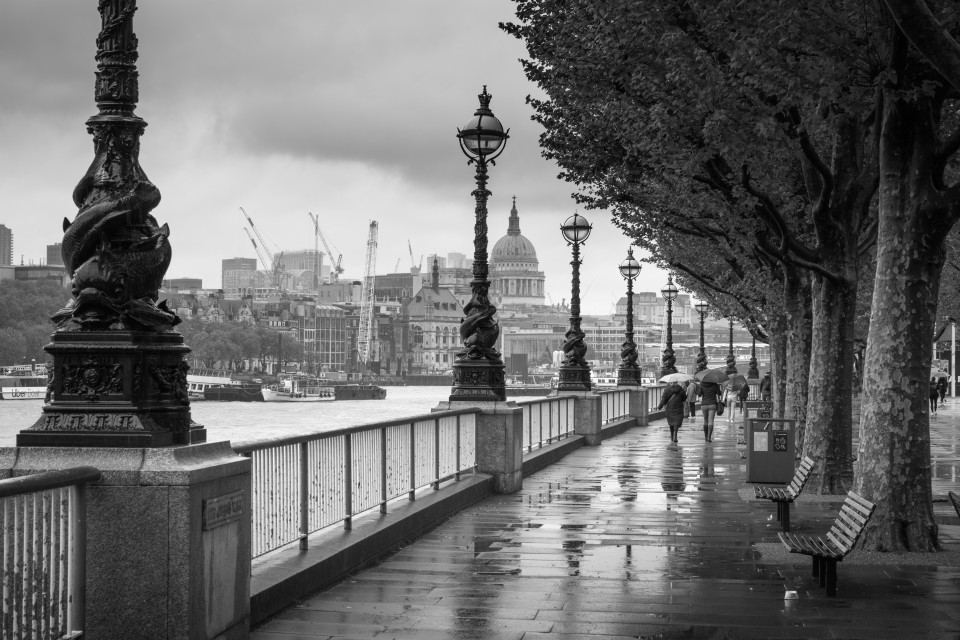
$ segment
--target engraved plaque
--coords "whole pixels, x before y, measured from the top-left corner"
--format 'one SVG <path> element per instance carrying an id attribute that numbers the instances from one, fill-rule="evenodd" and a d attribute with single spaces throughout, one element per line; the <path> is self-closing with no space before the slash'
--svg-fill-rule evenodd
<path id="1" fill-rule="evenodd" d="M 238 491 L 233 493 L 202 501 L 202 531 L 210 530 L 239 519 L 243 512 L 244 491 Z"/>

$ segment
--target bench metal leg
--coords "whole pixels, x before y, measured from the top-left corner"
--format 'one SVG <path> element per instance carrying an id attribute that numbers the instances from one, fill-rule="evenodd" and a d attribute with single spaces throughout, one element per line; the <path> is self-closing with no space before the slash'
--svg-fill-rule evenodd
<path id="1" fill-rule="evenodd" d="M 826 595 L 829 597 L 836 597 L 836 591 L 837 578 L 836 571 L 836 561 L 828 559 L 829 560 L 825 560 L 826 586 Z"/>
<path id="2" fill-rule="evenodd" d="M 782 504 L 781 515 L 780 522 L 781 520 L 782 529 L 785 533 L 790 531 L 790 503 L 784 502 Z"/>
<path id="3" fill-rule="evenodd" d="M 777 520 L 779 523 L 782 519 L 782 503 L 778 501 L 776 502 L 777 510 Z"/>
<path id="4" fill-rule="evenodd" d="M 812 560 L 812 577 L 818 578 L 820 574 L 820 558 L 815 556 L 811 556 Z"/>

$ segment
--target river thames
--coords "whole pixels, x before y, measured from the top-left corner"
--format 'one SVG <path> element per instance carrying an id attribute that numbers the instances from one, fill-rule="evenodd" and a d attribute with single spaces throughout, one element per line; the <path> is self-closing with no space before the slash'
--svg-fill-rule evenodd
<path id="1" fill-rule="evenodd" d="M 339 428 L 383 421 L 428 413 L 449 395 L 451 387 L 429 386 L 404 387 L 389 386 L 385 400 L 348 400 L 306 403 L 226 402 L 199 401 L 191 403 L 191 413 L 194 421 L 207 427 L 207 442 L 226 440 L 236 443 L 252 440 L 334 430 Z M 18 400 L 14 401 L 0 401 L 0 447 L 15 445 L 15 437 L 18 432 L 31 426 L 41 414 L 43 400 Z"/>

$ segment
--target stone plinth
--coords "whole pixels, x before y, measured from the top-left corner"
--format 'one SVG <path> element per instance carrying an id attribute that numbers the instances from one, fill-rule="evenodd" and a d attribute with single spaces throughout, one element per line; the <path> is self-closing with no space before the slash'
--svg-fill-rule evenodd
<path id="1" fill-rule="evenodd" d="M 522 444 L 523 422 L 522 409 L 512 401 L 501 402 L 458 401 L 454 402 L 442 402 L 433 410 L 440 411 L 479 408 L 483 412 L 477 415 L 477 432 L 476 455 L 478 471 L 492 475 L 494 480 L 493 492 L 507 494 L 515 492 L 522 488 L 523 475 L 522 470 L 523 461 Z"/>
<path id="2" fill-rule="evenodd" d="M 84 637 L 100 640 L 235 640 L 249 637 L 251 546 L 251 461 L 234 453 L 227 442 L 157 449 L 33 447 L 0 450 L 0 461 L 13 465 L 0 471 L 15 476 L 85 465 L 97 467 L 104 473 L 101 481 L 87 489 L 86 588 L 86 620 Z"/>
<path id="3" fill-rule="evenodd" d="M 637 419 L 637 426 L 647 426 L 649 423 L 649 391 L 643 388 L 637 387 L 631 387 L 629 392 L 630 394 L 629 399 L 630 415 Z"/>
<path id="4" fill-rule="evenodd" d="M 592 391 L 567 391 L 560 389 L 557 395 L 561 397 L 574 397 L 574 433 L 585 437 L 586 444 L 593 447 L 602 443 L 602 413 L 601 397 Z"/>
<path id="5" fill-rule="evenodd" d="M 204 442 L 206 430 L 192 422 L 187 394 L 187 364 L 183 358 L 190 350 L 177 332 L 99 331 L 74 331 L 60 330 L 53 334 L 52 342 L 44 348 L 54 359 L 49 372 L 47 401 L 37 422 L 17 435 L 18 446 L 89 447 L 156 447 Z"/>

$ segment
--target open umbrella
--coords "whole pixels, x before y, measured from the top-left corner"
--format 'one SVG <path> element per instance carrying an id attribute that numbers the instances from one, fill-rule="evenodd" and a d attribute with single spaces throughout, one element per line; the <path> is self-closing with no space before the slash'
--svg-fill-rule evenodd
<path id="1" fill-rule="evenodd" d="M 948 378 L 950 373 L 937 369 L 931 369 L 931 378 Z"/>
<path id="2" fill-rule="evenodd" d="M 695 378 L 692 375 L 680 372 L 676 373 L 669 374 L 660 378 L 660 382 L 665 382 L 670 383 L 675 382 L 679 383 L 692 380 Z"/>
<path id="3" fill-rule="evenodd" d="M 748 384 L 747 379 L 742 375 L 738 374 L 729 379 L 729 388 L 734 391 L 738 391 L 744 386 Z"/>
<path id="4" fill-rule="evenodd" d="M 719 384 L 729 380 L 729 376 L 724 369 L 720 368 L 708 369 L 697 373 L 696 378 L 702 382 L 709 382 Z"/>

